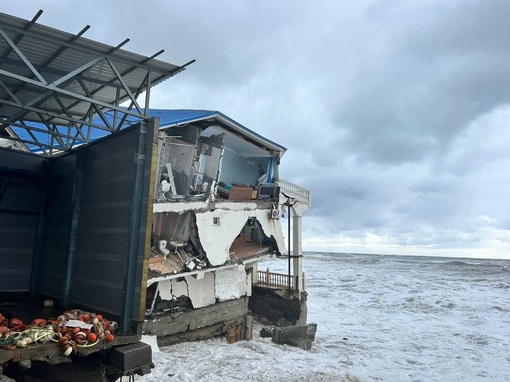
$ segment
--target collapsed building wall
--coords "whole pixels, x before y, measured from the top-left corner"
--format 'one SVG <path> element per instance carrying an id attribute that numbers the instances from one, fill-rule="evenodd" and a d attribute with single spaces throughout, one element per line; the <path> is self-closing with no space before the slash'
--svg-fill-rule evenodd
<path id="1" fill-rule="evenodd" d="M 215 304 L 218 301 L 225 301 L 251 295 L 251 286 L 250 279 L 243 264 L 236 267 L 212 271 L 201 274 L 199 280 L 196 275 L 190 276 L 184 276 L 167 280 L 163 280 L 158 282 L 159 297 L 163 300 L 175 300 L 181 297 L 189 298 L 193 308 L 196 309 Z"/>

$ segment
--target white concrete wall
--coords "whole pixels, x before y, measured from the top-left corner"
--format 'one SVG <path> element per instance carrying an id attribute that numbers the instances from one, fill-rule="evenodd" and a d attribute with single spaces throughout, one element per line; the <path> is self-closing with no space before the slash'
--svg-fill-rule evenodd
<path id="1" fill-rule="evenodd" d="M 200 241 L 208 259 L 212 266 L 219 266 L 224 264 L 229 258 L 229 249 L 233 241 L 240 232 L 246 221 L 249 213 L 227 211 L 223 210 L 216 210 L 197 214 L 196 219 Z M 213 225 L 214 218 L 219 219 L 219 225 Z"/>
<path id="2" fill-rule="evenodd" d="M 200 308 L 206 306 L 215 304 L 215 285 L 213 272 L 207 272 L 202 279 L 198 280 L 191 276 L 186 276 L 184 281 L 178 281 L 179 279 L 164 280 L 159 282 L 159 289 L 160 297 L 164 300 L 170 300 L 173 298 L 177 298 L 181 296 L 186 296 L 190 298 L 193 308 Z"/>
<path id="3" fill-rule="evenodd" d="M 256 215 L 257 219 L 261 225 L 262 229 L 269 238 L 271 235 L 275 238 L 277 246 L 282 255 L 286 253 L 286 249 L 283 234 L 282 227 L 279 219 L 273 219 L 269 218 L 270 210 L 257 210 Z"/>
<path id="4" fill-rule="evenodd" d="M 159 281 L 159 289 L 160 297 L 164 300 L 170 300 L 175 299 L 181 296 L 186 296 L 190 298 L 193 308 L 199 308 L 215 304 L 216 298 L 222 301 L 237 299 L 243 296 L 251 296 L 251 280 L 244 265 L 238 265 L 228 269 L 224 269 L 210 272 L 205 272 L 202 279 L 197 279 L 192 276 L 186 276 L 182 282 L 181 278 Z"/>
<path id="5" fill-rule="evenodd" d="M 281 252 L 285 253 L 282 230 L 278 219 L 269 219 L 270 210 L 258 210 L 238 211 L 219 209 L 196 214 L 196 220 L 200 241 L 212 266 L 219 266 L 224 264 L 229 258 L 229 250 L 232 243 L 250 217 L 256 217 L 261 225 L 262 229 L 267 236 L 274 236 Z M 219 225 L 213 225 L 214 218 L 219 218 Z"/>
<path id="6" fill-rule="evenodd" d="M 160 297 L 164 300 L 172 300 L 173 298 L 177 298 L 183 295 L 188 297 L 188 287 L 187 283 L 183 281 L 179 282 L 175 279 L 171 279 L 173 280 L 168 280 L 160 281 L 158 286 L 159 290 Z"/>
<path id="7" fill-rule="evenodd" d="M 240 266 L 215 272 L 216 275 L 215 280 L 215 296 L 221 301 L 223 301 L 240 298 L 242 296 L 251 296 L 251 281 L 247 274 L 244 266 L 240 265 Z"/>
<path id="8" fill-rule="evenodd" d="M 188 276 L 185 278 L 188 284 L 189 297 L 191 301 L 194 308 L 200 308 L 206 306 L 215 304 L 214 281 L 215 278 L 213 272 L 208 272 L 204 274 L 204 278 L 197 280 L 192 276 Z"/>

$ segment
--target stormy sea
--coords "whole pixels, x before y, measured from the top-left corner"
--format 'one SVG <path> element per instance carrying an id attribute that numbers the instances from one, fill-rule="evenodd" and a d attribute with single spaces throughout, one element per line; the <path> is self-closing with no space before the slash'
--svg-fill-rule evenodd
<path id="1" fill-rule="evenodd" d="M 377 381 L 459 381 L 510 382 L 510 260 L 493 260 L 377 255 L 319 253 L 304 253 L 304 268 L 308 293 L 308 322 L 318 324 L 316 340 L 309 351 L 273 344 L 270 338 L 260 338 L 259 332 L 263 325 L 255 324 L 253 341 L 241 341 L 229 346 L 223 337 L 201 342 L 181 344 L 163 348 L 152 356 L 155 367 L 150 375 L 135 378 L 139 381 L 336 381 L 360 382 Z M 284 258 L 265 261 L 259 269 L 269 267 L 271 271 L 287 273 L 287 262 Z"/>

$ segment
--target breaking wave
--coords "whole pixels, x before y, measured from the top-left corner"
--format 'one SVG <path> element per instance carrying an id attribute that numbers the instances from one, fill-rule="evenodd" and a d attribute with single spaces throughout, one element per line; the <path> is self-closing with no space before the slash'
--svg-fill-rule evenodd
<path id="1" fill-rule="evenodd" d="M 510 345 L 508 341 L 510 330 L 510 261 L 433 258 L 406 256 L 356 255 L 317 253 L 305 253 L 303 265 L 308 292 L 308 322 L 318 323 L 316 340 L 309 351 L 273 344 L 270 338 L 261 338 L 256 327 L 252 341 L 228 345 L 224 339 L 177 345 L 163 349 L 152 357 L 156 366 L 152 373 L 141 378 L 142 382 L 167 380 L 224 382 L 237 381 L 272 381 L 407 382 L 416 381 L 439 382 L 495 382 L 510 381 Z M 287 259 L 282 258 L 262 263 L 260 269 L 268 267 L 275 272 L 287 273 Z"/>

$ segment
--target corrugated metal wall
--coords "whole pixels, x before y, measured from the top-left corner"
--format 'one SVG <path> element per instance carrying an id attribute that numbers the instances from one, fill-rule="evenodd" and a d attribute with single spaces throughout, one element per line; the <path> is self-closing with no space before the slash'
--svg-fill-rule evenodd
<path id="1" fill-rule="evenodd" d="M 0 292 L 28 291 L 30 287 L 31 272 L 34 248 L 38 222 L 39 209 L 43 188 L 43 175 L 45 159 L 21 153 L 17 153 L 7 150 L 0 150 Z"/>
<path id="2" fill-rule="evenodd" d="M 42 248 L 39 254 L 39 264 L 36 277 L 37 283 L 36 291 L 40 293 L 60 299 L 62 296 L 63 280 L 68 250 L 72 209 L 72 197 L 76 159 L 76 153 L 67 155 L 51 160 L 51 180 L 48 184 L 47 195 L 45 209 L 44 234 Z"/>
<path id="3" fill-rule="evenodd" d="M 128 316 L 138 322 L 145 303 L 141 301 L 145 292 L 144 277 L 144 257 L 148 248 L 147 223 L 151 221 L 153 203 L 149 199 L 155 133 L 159 120 L 150 119 L 148 125 L 145 144 L 139 148 L 140 130 L 139 125 L 60 157 L 50 160 L 51 175 L 46 192 L 47 200 L 44 218 L 44 233 L 41 253 L 37 259 L 36 292 L 64 300 L 67 293 L 70 304 L 112 314 L 118 320 L 123 314 L 129 287 L 134 294 L 131 311 Z M 0 291 L 29 290 L 33 254 L 37 229 L 38 215 L 0 213 Z M 40 200 L 43 187 L 35 185 L 33 180 L 22 179 L 16 188 L 9 188 L 9 192 L 17 195 L 14 199 L 18 205 L 38 210 L 38 202 L 33 205 L 26 200 Z M 134 278 L 134 287 L 125 280 L 131 255 L 134 262 L 131 271 Z M 15 261 L 8 261 L 14 254 L 22 252 L 24 256 Z M 134 216 L 133 204 L 141 203 L 138 213 L 138 217 Z M 134 197 L 136 179 L 141 183 L 138 194 Z M 135 177 L 137 169 L 143 175 Z M 70 276 L 68 285 L 65 279 Z"/>
<path id="4" fill-rule="evenodd" d="M 122 311 L 124 300 L 124 280 L 129 249 L 129 226 L 135 177 L 134 176 L 134 150 L 138 143 L 138 129 L 129 131 L 113 139 L 107 140 L 91 147 L 80 155 L 86 155 L 85 160 L 79 160 L 83 165 L 83 186 L 77 238 L 76 256 L 73 271 L 71 291 L 71 300 L 82 305 L 91 306 L 103 311 L 118 314 Z M 140 227 L 139 238 L 145 240 L 145 223 Z M 138 259 L 138 269 L 142 268 L 143 254 Z M 136 294 L 140 296 L 140 289 Z"/>

